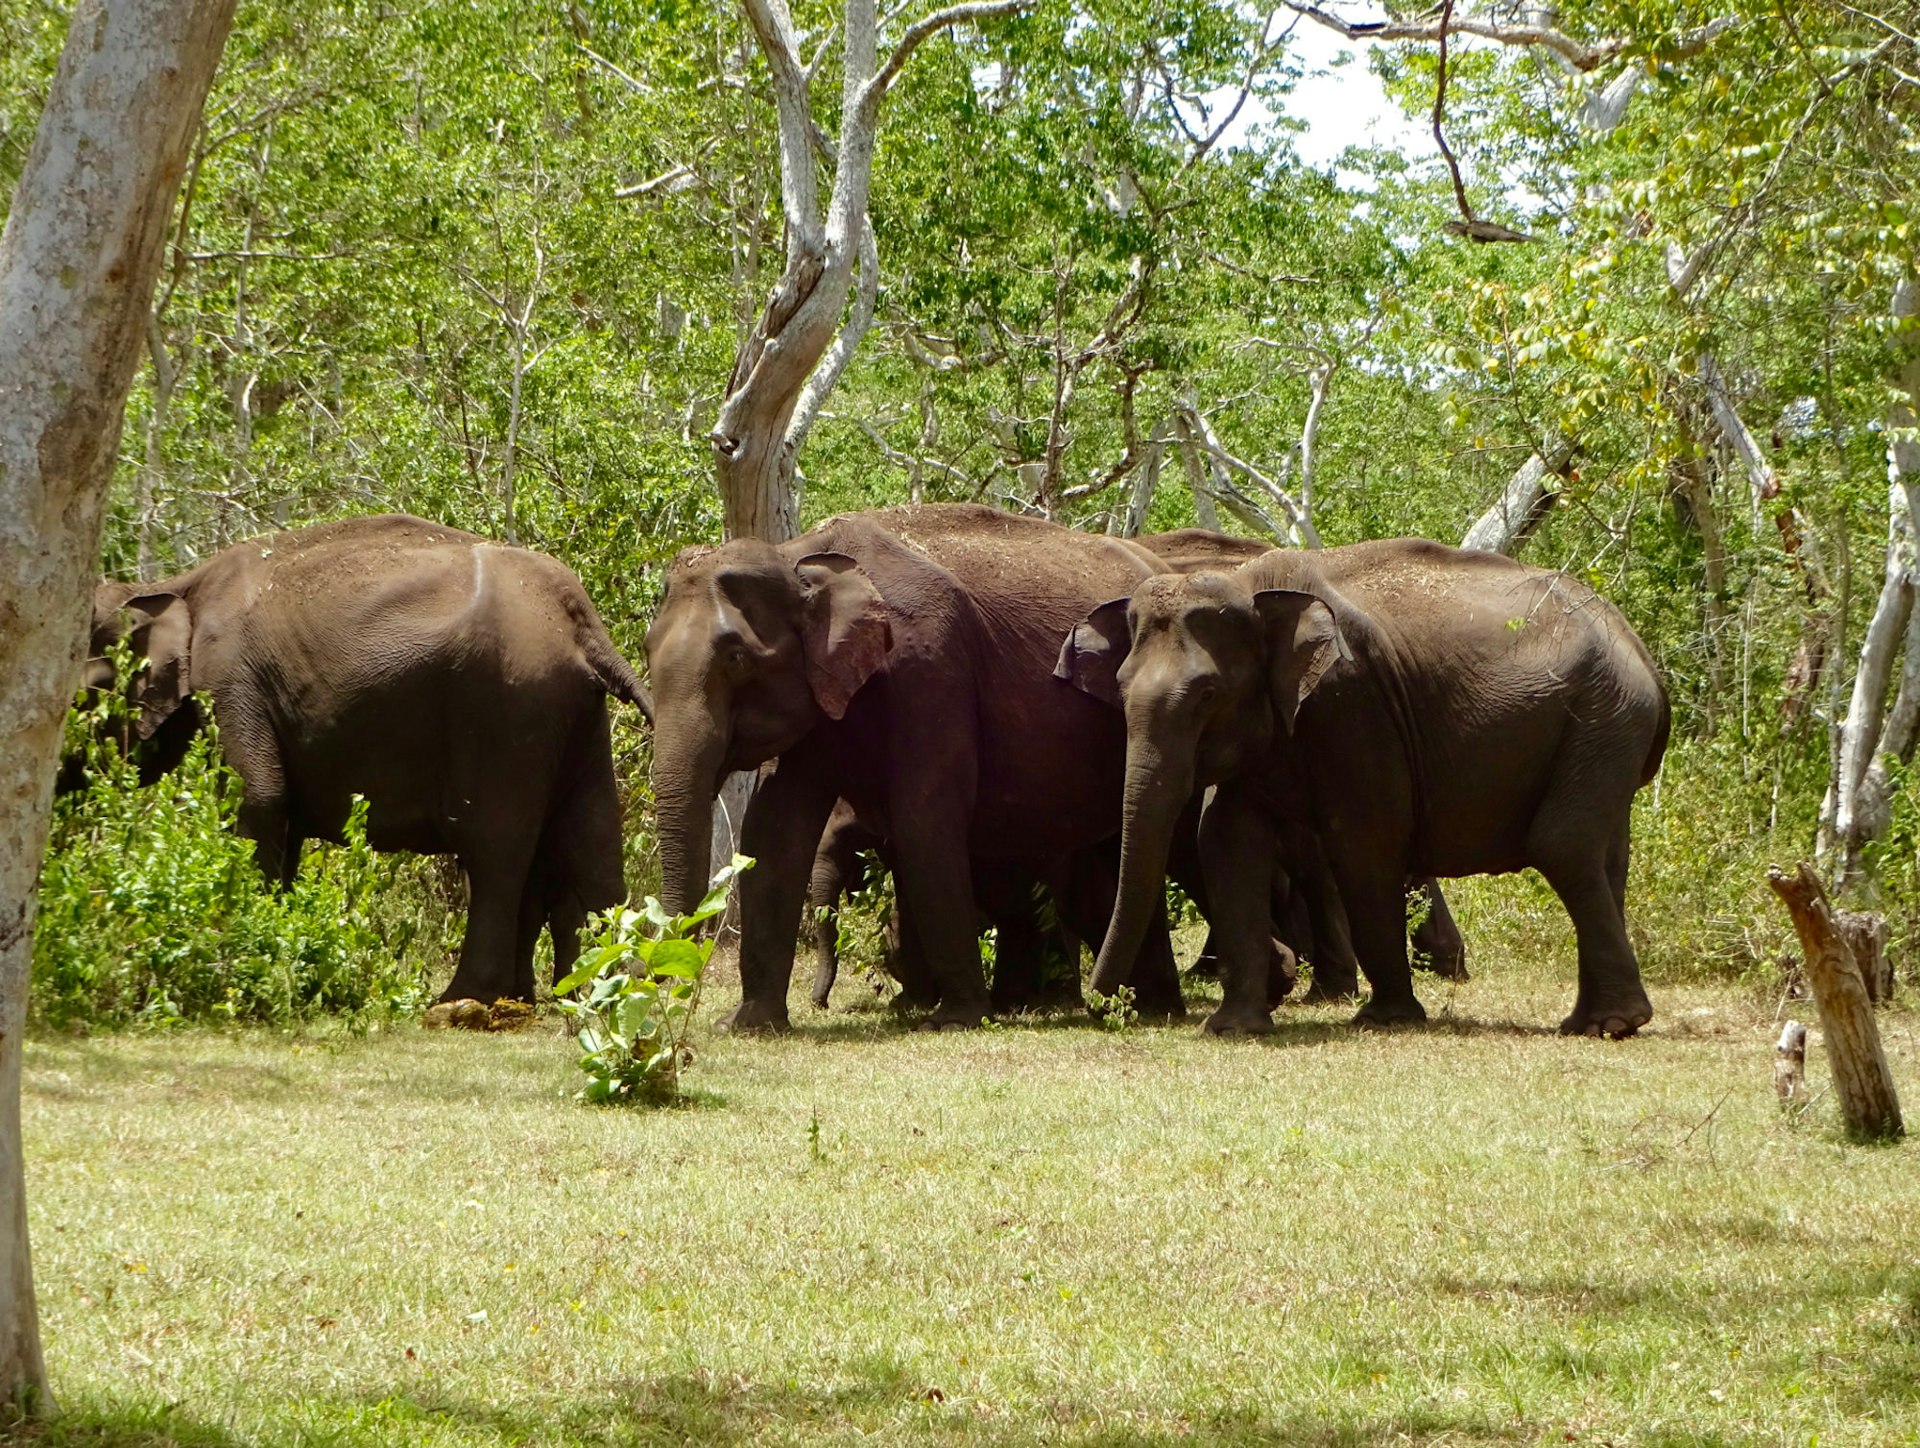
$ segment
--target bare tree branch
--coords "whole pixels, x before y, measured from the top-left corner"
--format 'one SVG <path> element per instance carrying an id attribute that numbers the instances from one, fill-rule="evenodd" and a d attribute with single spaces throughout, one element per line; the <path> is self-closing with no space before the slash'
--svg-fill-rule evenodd
<path id="1" fill-rule="evenodd" d="M 935 12 L 910 27 L 898 42 L 886 63 L 867 85 L 860 101 L 861 112 L 869 115 L 876 112 L 888 89 L 914 51 L 929 38 L 956 25 L 1015 14 L 1032 7 L 1038 0 L 974 0 Z"/>

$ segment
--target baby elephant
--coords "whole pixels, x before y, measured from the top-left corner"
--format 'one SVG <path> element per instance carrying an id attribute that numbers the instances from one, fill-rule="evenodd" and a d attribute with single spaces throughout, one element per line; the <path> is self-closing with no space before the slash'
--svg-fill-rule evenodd
<path id="1" fill-rule="evenodd" d="M 583 916 L 624 899 L 620 800 L 614 775 L 605 698 L 609 692 L 652 715 L 645 688 L 614 646 L 577 577 L 557 560 L 401 514 L 348 519 L 256 539 L 228 548 L 189 572 L 153 584 L 103 583 L 96 592 L 87 684 L 114 684 L 106 648 L 122 637 L 149 665 L 124 685 L 137 713 L 134 749 L 145 781 L 178 763 L 199 720 L 192 693 L 209 694 L 225 754 L 244 785 L 238 821 L 269 881 L 291 882 L 306 838 L 338 838 L 356 793 L 368 799 L 367 838 L 375 849 L 455 854 L 469 880 L 471 905 L 458 968 L 443 998 L 532 999 L 534 942 L 543 925 L 551 929 L 558 971 L 571 967 Z"/>

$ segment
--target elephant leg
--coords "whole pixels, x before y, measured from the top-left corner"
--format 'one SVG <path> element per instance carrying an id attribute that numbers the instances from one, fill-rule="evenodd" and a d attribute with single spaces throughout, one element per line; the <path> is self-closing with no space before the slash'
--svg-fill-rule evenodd
<path id="1" fill-rule="evenodd" d="M 1573 1011 L 1560 1024 L 1561 1033 L 1621 1038 L 1633 1034 L 1653 1016 L 1626 928 L 1623 903 L 1628 845 L 1627 821 L 1623 818 L 1606 836 L 1599 850 L 1570 830 L 1558 849 L 1535 855 L 1536 864 L 1566 908 L 1575 928 L 1578 954 L 1578 991 Z"/>
<path id="2" fill-rule="evenodd" d="M 831 843 L 824 841 L 815 858 L 807 895 L 809 930 L 814 943 L 815 965 L 811 994 L 812 1005 L 823 1010 L 827 1008 L 832 987 L 837 977 L 838 913 L 840 900 L 848 885 L 845 861 Z"/>
<path id="3" fill-rule="evenodd" d="M 992 1008 L 979 962 L 977 920 L 964 825 L 943 827 L 930 823 L 914 828 L 896 842 L 896 884 L 902 916 L 916 934 L 941 1002 L 927 1023 L 932 1028 L 974 1027 L 984 1020 Z"/>
<path id="4" fill-rule="evenodd" d="M 1008 862 L 975 862 L 975 880 L 978 902 L 995 929 L 994 957 L 990 1001 L 996 1013 L 1012 1013 L 1031 1008 L 1037 999 L 1041 974 L 1045 961 L 1045 939 L 1035 894 L 1036 882 L 1030 872 Z"/>
<path id="5" fill-rule="evenodd" d="M 610 724 L 603 704 L 597 704 L 585 717 L 560 775 L 559 797 L 549 816 L 536 856 L 533 877 L 543 883 L 542 915 L 552 941 L 555 982 L 571 973 L 580 955 L 579 934 L 590 912 L 619 906 L 628 896 L 624 872 L 623 825 L 618 783 L 614 773 Z M 531 937 L 517 945 L 516 968 L 531 982 L 538 922 Z"/>
<path id="6" fill-rule="evenodd" d="M 1269 948 L 1267 1001 L 1270 1009 L 1279 1005 L 1291 992 L 1298 981 L 1298 959 L 1287 945 L 1270 934 L 1268 944 Z"/>
<path id="7" fill-rule="evenodd" d="M 1306 871 L 1300 884 L 1313 937 L 1312 982 L 1305 998 L 1309 1002 L 1348 1001 L 1358 996 L 1359 966 L 1349 909 L 1327 868 Z M 1404 914 L 1394 917 L 1404 937 Z"/>
<path id="8" fill-rule="evenodd" d="M 1045 944 L 1045 958 L 1052 966 L 1052 970 L 1043 970 L 1038 1002 L 1042 1006 L 1083 1006 L 1084 1000 L 1081 984 L 1082 942 L 1078 934 L 1061 919 L 1057 918 Z"/>
<path id="9" fill-rule="evenodd" d="M 553 947 L 554 963 L 553 979 L 556 983 L 573 972 L 581 952 L 580 933 L 589 912 L 576 891 L 568 889 L 559 891 L 547 910 L 547 923 Z M 534 941 L 528 941 L 526 945 L 530 974 Z"/>
<path id="10" fill-rule="evenodd" d="M 1222 784 L 1200 817 L 1199 846 L 1212 913 L 1211 921 L 1220 967 L 1223 995 L 1221 1006 L 1204 1022 L 1204 1029 L 1212 1034 L 1265 1033 L 1274 1030 L 1268 999 L 1268 974 L 1271 950 L 1271 866 L 1278 836 L 1272 815 L 1247 793 Z"/>
<path id="11" fill-rule="evenodd" d="M 523 888 L 514 935 L 514 967 L 512 996 L 517 999 L 533 1001 L 535 993 L 533 962 L 539 932 L 547 922 L 549 911 L 547 882 L 541 878 L 542 872 L 536 868 L 530 872 Z"/>
<path id="12" fill-rule="evenodd" d="M 269 729 L 243 717 L 223 735 L 223 748 L 242 782 L 242 799 L 237 812 L 238 833 L 254 842 L 255 863 L 269 884 L 282 888 L 292 885 L 304 840 L 293 829 L 283 767 L 278 747 Z"/>
<path id="13" fill-rule="evenodd" d="M 1164 904 L 1153 912 L 1126 982 L 1134 994 L 1134 1008 L 1140 1016 L 1177 1022 L 1185 1017 L 1186 1009 Z M 1073 930 L 1091 942 L 1104 939 L 1118 888 L 1117 845 L 1109 845 L 1076 854 L 1070 872 L 1071 911 L 1064 916 Z"/>
<path id="14" fill-rule="evenodd" d="M 1354 1019 L 1354 1024 L 1371 1026 L 1426 1021 L 1426 1012 L 1413 991 L 1404 910 L 1404 874 L 1382 868 L 1376 859 L 1360 863 L 1344 860 L 1337 879 L 1359 961 L 1373 992 Z"/>
<path id="15" fill-rule="evenodd" d="M 1471 979 L 1466 967 L 1464 940 L 1437 879 L 1431 876 L 1418 876 L 1408 882 L 1409 908 L 1422 909 L 1422 917 L 1412 936 L 1416 964 L 1444 978 L 1462 982 Z"/>
<path id="16" fill-rule="evenodd" d="M 479 859 L 461 858 L 469 886 L 469 912 L 459 962 L 441 1000 L 473 999 L 489 1002 L 503 998 L 532 999 L 532 979 L 530 963 L 523 974 L 516 966 L 521 939 L 521 912 L 527 889 L 531 851 L 530 846 L 510 853 L 488 855 Z"/>
<path id="17" fill-rule="evenodd" d="M 764 776 L 747 809 L 741 832 L 741 851 L 757 863 L 740 878 L 740 926 L 739 965 L 742 987 L 742 1003 L 719 1024 L 733 1031 L 785 1030 L 789 1023 L 787 1001 L 798 925 L 817 847 L 838 793 L 807 757 L 805 745 L 791 752 L 770 775 Z"/>
<path id="18" fill-rule="evenodd" d="M 887 970 L 901 987 L 900 1001 L 912 1008 L 931 1011 L 939 1002 L 939 993 L 922 944 L 908 917 L 896 906 L 890 914 L 886 930 Z"/>

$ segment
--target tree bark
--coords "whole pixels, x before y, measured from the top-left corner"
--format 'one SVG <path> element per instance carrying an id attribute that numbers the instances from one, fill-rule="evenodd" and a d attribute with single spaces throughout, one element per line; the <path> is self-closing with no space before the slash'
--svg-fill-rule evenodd
<path id="1" fill-rule="evenodd" d="M 1845 936 L 1840 931 L 1825 892 L 1811 867 L 1801 862 L 1791 876 L 1779 868 L 1769 869 L 1768 882 L 1789 909 L 1806 958 L 1806 971 L 1820 1015 L 1834 1085 L 1848 1133 L 1858 1139 L 1879 1140 L 1905 1134 L 1892 1079 L 1874 1018 L 1872 1004 Z"/>
<path id="2" fill-rule="evenodd" d="M 1529 539 L 1549 510 L 1558 486 L 1549 487 L 1548 478 L 1563 474 L 1572 457 L 1572 445 L 1562 444 L 1548 457 L 1536 452 L 1529 457 L 1509 480 L 1497 500 L 1465 531 L 1460 547 L 1512 555 Z"/>
<path id="3" fill-rule="evenodd" d="M 166 228 L 197 121 L 232 18 L 234 0 L 78 0 L 61 60 L 0 240 L 0 421 L 0 1254 L 0 1396 L 42 1412 L 49 1405 L 30 1265 L 20 1133 L 21 1034 L 26 1012 L 37 890 L 64 716 L 75 685 L 98 555 L 103 501 L 117 452 L 126 395 L 137 367 Z"/>
<path id="4" fill-rule="evenodd" d="M 1886 829 L 1888 782 L 1884 753 L 1904 760 L 1911 754 L 1920 720 L 1920 653 L 1913 647 L 1920 630 L 1916 594 L 1920 589 L 1920 445 L 1912 435 L 1920 419 L 1920 356 L 1909 350 L 1900 369 L 1901 398 L 1888 415 L 1888 538 L 1883 585 L 1863 641 L 1848 710 L 1839 730 L 1840 740 L 1832 778 L 1821 811 L 1821 853 L 1830 866 L 1836 888 L 1844 888 L 1858 873 L 1862 847 Z M 1907 323 L 1920 313 L 1920 286 L 1908 277 L 1897 286 L 1890 311 L 1897 323 Z M 1894 663 L 1905 640 L 1906 654 L 1899 692 L 1883 720 Z"/>

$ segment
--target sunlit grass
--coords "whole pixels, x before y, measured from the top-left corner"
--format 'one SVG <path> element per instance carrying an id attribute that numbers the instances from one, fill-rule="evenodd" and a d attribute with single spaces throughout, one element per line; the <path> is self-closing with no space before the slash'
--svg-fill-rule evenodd
<path id="1" fill-rule="evenodd" d="M 25 1093 L 36 1268 L 64 1443 L 1231 1443 L 1516 1442 L 1888 1444 L 1920 1436 L 1920 1181 L 1914 1149 L 1842 1146 L 1827 1096 L 1798 1121 L 1782 1120 L 1771 1094 L 1772 1006 L 1754 994 L 1694 987 L 1656 991 L 1656 1026 L 1633 1043 L 1562 1041 L 1549 1033 L 1571 997 L 1567 965 L 1493 963 L 1481 952 L 1472 984 L 1423 983 L 1434 1026 L 1385 1036 L 1352 1033 L 1337 1010 L 1288 1007 L 1271 1043 L 1203 1041 L 1192 1027 L 1109 1033 L 1067 1018 L 955 1037 L 904 1033 L 882 1015 L 796 1011 L 796 1033 L 775 1041 L 701 1037 L 691 1106 L 655 1111 L 582 1108 L 569 1043 L 552 1029 L 494 1038 L 393 1029 L 363 1039 L 196 1031 L 31 1043 Z M 1888 1046 L 1911 1112 L 1920 1108 L 1915 1017 L 1887 1017 Z"/>

